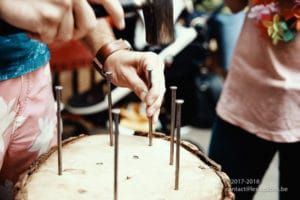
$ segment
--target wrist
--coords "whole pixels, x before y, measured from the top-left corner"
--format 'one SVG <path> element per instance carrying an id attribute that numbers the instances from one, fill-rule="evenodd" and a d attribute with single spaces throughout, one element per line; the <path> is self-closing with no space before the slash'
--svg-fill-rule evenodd
<path id="1" fill-rule="evenodd" d="M 105 76 L 104 66 L 107 59 L 107 58 L 116 52 L 120 50 L 131 50 L 131 46 L 128 41 L 122 39 L 118 39 L 118 40 L 113 41 L 105 44 L 98 50 L 93 60 L 94 66 L 98 72 L 100 72 L 101 75 Z"/>

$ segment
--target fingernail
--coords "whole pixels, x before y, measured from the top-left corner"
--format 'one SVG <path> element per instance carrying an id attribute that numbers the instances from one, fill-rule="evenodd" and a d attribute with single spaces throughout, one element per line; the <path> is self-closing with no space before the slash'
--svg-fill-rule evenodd
<path id="1" fill-rule="evenodd" d="M 123 30 L 125 27 L 125 20 L 121 20 L 119 23 L 119 29 Z"/>
<path id="2" fill-rule="evenodd" d="M 153 117 L 153 123 L 157 123 L 158 121 L 158 115 L 156 113 Z"/>
<path id="3" fill-rule="evenodd" d="M 153 116 L 154 112 L 154 109 L 152 108 L 148 109 L 147 112 L 148 116 Z"/>
<path id="4" fill-rule="evenodd" d="M 148 105 L 152 105 L 154 102 L 155 101 L 154 98 L 150 97 L 149 97 L 147 101 Z"/>
<path id="5" fill-rule="evenodd" d="M 147 94 L 148 93 L 144 91 L 142 92 L 141 93 L 140 97 L 142 101 L 145 101 L 145 98 Z"/>

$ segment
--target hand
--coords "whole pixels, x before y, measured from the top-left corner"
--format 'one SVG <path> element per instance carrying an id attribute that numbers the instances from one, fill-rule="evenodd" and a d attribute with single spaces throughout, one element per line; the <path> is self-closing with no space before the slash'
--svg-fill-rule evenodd
<path id="1" fill-rule="evenodd" d="M 141 100 L 147 104 L 147 116 L 153 116 L 154 122 L 157 121 L 159 114 L 165 91 L 164 67 L 164 63 L 158 56 L 158 55 L 151 52 L 141 52 L 125 50 L 119 50 L 108 56 L 105 62 L 104 70 L 112 72 L 112 83 L 121 87 L 127 87 L 134 91 Z M 103 19 L 97 21 L 97 28 L 81 40 L 91 51 L 95 55 L 100 48 L 105 44 L 116 40 L 110 26 L 107 22 L 108 21 Z M 147 69 L 149 67 L 153 68 L 152 77 L 152 87 L 148 91 L 147 84 L 147 78 L 148 74 Z"/>
<path id="2" fill-rule="evenodd" d="M 24 30 L 27 30 L 30 37 L 46 43 L 50 43 L 56 41 L 67 41 L 71 39 L 80 39 L 96 27 L 96 18 L 93 10 L 87 0 L 10 0 L 0 0 L 0 18 L 14 26 Z M 112 18 L 116 20 L 124 16 L 124 14 L 119 1 L 110 2 L 107 0 L 92 0 L 95 2 L 99 3 L 103 2 L 103 6 L 108 7 L 108 14 L 117 15 Z"/>
<path id="3" fill-rule="evenodd" d="M 118 86 L 123 87 L 127 87 L 131 89 L 142 101 L 146 103 L 147 107 L 146 112 L 148 116 L 152 116 L 155 123 L 158 118 L 165 91 L 164 64 L 157 54 L 150 52 L 140 52 L 125 50 L 119 50 L 109 56 L 106 61 L 104 67 L 105 71 L 112 71 L 112 83 Z M 147 87 L 147 83 L 148 75 L 147 68 L 150 67 L 153 69 L 152 74 L 152 86 L 149 90 Z"/>
<path id="4" fill-rule="evenodd" d="M 89 0 L 89 2 L 99 4 L 101 4 L 105 9 L 111 17 L 114 24 L 120 30 L 125 28 L 124 12 L 122 7 L 119 1 L 120 0 Z"/>
<path id="5" fill-rule="evenodd" d="M 0 8 L 1 18 L 12 25 L 28 31 L 30 36 L 35 39 L 38 39 L 43 42 L 49 43 L 55 41 L 65 41 L 82 37 L 95 27 L 96 23 L 94 12 L 86 0 L 25 0 L 0 0 Z"/>

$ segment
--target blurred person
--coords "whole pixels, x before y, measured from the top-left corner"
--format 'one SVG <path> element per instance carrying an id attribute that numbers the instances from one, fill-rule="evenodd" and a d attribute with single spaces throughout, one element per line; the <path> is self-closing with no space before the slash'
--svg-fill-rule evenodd
<path id="1" fill-rule="evenodd" d="M 216 109 L 218 116 L 213 126 L 211 141 L 209 148 L 209 157 L 216 161 L 222 166 L 222 170 L 228 174 L 231 179 L 232 188 L 237 200 L 252 199 L 256 193 L 266 171 L 274 156 L 278 151 L 279 159 L 279 189 L 271 185 L 263 191 L 279 191 L 280 200 L 296 199 L 300 197 L 298 190 L 299 171 L 300 165 L 296 161 L 300 147 L 300 121 L 299 117 L 300 109 L 300 62 L 298 54 L 300 47 L 299 28 L 299 17 L 300 5 L 299 1 L 289 0 L 226 0 L 225 2 L 233 12 L 237 12 L 248 6 L 248 11 L 235 49 L 232 58 L 229 72 L 224 85 L 221 96 Z"/>
<path id="2" fill-rule="evenodd" d="M 96 19 L 92 9 L 86 0 L 30 0 L 26 1 L 20 0 L 1 0 L 0 5 L 0 18 L 7 23 L 26 31 L 18 33 L 0 36 L 0 170 L 0 199 L 13 199 L 12 188 L 21 173 L 25 171 L 38 157 L 49 150 L 52 146 L 56 145 L 56 107 L 53 95 L 51 75 L 49 64 L 50 54 L 47 44 L 54 42 L 61 42 L 73 39 L 81 39 L 95 56 L 101 47 L 116 41 L 110 26 L 106 19 Z M 157 119 L 165 90 L 163 71 L 164 67 L 163 63 L 156 54 L 149 52 L 135 52 L 124 48 L 107 55 L 106 60 L 103 64 L 103 69 L 113 72 L 112 82 L 116 85 L 132 89 L 147 106 L 147 115 Z M 115 26 L 120 29 L 124 28 L 124 12 L 119 1 L 94 0 L 89 2 L 102 4 L 110 15 Z M 148 90 L 145 81 L 147 77 L 147 70 L 149 66 L 153 67 L 153 86 Z"/>

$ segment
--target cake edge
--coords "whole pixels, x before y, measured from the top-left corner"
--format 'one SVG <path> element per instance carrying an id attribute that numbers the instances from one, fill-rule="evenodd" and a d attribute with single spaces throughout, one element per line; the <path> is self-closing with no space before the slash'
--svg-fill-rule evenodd
<path id="1" fill-rule="evenodd" d="M 216 174 L 220 179 L 223 185 L 222 200 L 234 200 L 235 196 L 231 188 L 231 183 L 230 179 L 227 174 L 222 171 L 221 166 L 202 152 L 198 147 L 191 143 L 187 141 L 181 140 L 181 146 L 188 151 L 195 155 L 200 159 L 206 164 L 213 169 Z M 37 170 L 38 170 L 41 165 L 40 164 L 47 160 L 56 150 L 57 152 L 57 146 L 54 146 L 46 153 L 40 156 L 29 168 L 29 169 L 22 173 L 19 178 L 14 187 L 13 191 L 15 200 L 28 200 L 27 195 L 26 183 L 30 180 L 32 174 Z M 90 136 L 85 134 L 80 135 L 75 137 L 71 137 L 63 141 L 62 145 L 64 146 L 69 144 L 81 138 Z M 170 137 L 160 132 L 156 132 L 152 134 L 156 138 L 160 138 L 169 141 L 172 139 Z M 149 133 L 137 131 L 133 135 L 136 136 L 146 137 Z"/>

